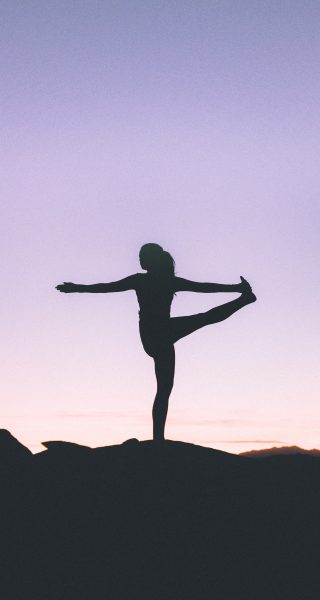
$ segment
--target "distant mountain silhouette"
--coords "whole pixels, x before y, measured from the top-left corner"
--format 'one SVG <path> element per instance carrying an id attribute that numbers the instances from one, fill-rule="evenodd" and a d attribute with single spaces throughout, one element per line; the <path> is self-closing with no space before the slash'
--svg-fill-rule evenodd
<path id="1" fill-rule="evenodd" d="M 289 447 L 283 446 L 285 447 L 274 447 L 266 449 L 257 450 L 253 450 L 240 453 L 239 456 L 243 456 L 255 458 L 259 458 L 278 455 L 287 455 L 304 454 L 312 456 L 320 456 L 320 449 L 314 449 L 308 450 L 301 448 L 297 446 L 287 446 Z"/>
<path id="2" fill-rule="evenodd" d="M 293 600 L 320 600 L 319 553 L 320 461 L 318 457 L 300 454 L 256 460 L 186 443 L 169 441 L 159 444 L 129 440 L 123 444 L 93 449 L 66 442 L 45 442 L 46 451 L 31 455 L 8 433 L 1 434 L 0 457 L 1 494 L 0 499 L 0 597 L 6 600 Z M 11 444 L 11 456 L 6 448 Z"/>
<path id="3" fill-rule="evenodd" d="M 7 466 L 19 463 L 24 463 L 32 457 L 31 451 L 23 445 L 15 438 L 14 438 L 10 432 L 4 429 L 0 429 L 0 466 Z"/>

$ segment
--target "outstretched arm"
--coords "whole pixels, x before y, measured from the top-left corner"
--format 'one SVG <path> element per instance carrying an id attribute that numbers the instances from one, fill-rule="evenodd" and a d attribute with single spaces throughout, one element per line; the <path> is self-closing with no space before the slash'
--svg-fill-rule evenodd
<path id="1" fill-rule="evenodd" d="M 175 277 L 175 287 L 176 291 L 189 291 L 207 293 L 227 292 L 240 293 L 246 291 L 247 287 L 250 286 L 242 276 L 241 279 L 241 283 L 235 284 L 204 283 L 191 281 L 180 277 Z"/>
<path id="2" fill-rule="evenodd" d="M 132 290 L 136 288 L 136 279 L 135 275 L 132 275 L 118 281 L 107 283 L 100 283 L 88 285 L 81 284 L 77 284 L 70 282 L 65 282 L 62 284 L 56 286 L 56 289 L 61 292 L 68 293 L 78 292 L 81 293 L 87 292 L 92 293 L 100 293 L 119 292 L 123 291 Z"/>

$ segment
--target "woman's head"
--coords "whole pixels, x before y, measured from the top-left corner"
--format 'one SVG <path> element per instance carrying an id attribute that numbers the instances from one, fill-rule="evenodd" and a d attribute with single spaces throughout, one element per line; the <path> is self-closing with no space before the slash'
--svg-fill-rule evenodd
<path id="1" fill-rule="evenodd" d="M 173 276 L 175 272 L 175 264 L 174 260 L 171 255 L 167 252 L 163 250 L 161 246 L 155 243 L 147 243 L 142 246 L 140 250 L 139 256 L 140 262 L 142 269 L 146 270 L 151 273 L 154 273 L 160 275 L 169 275 Z"/>

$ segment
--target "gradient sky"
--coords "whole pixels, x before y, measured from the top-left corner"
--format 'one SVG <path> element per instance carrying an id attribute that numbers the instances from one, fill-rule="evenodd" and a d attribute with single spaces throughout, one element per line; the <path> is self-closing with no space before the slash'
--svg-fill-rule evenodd
<path id="1" fill-rule="evenodd" d="M 319 354 L 320 96 L 320 3 L 307 0 L 208 1 L 104 0 L 1 0 L 1 246 L 2 266 L 1 425 L 36 452 L 42 440 L 63 439 L 94 446 L 117 443 L 134 436 L 144 440 L 151 438 L 151 411 L 155 388 L 153 361 L 143 352 L 138 335 L 137 305 L 134 292 L 105 295 L 59 294 L 54 286 L 64 281 L 83 283 L 111 281 L 139 271 L 138 250 L 144 242 L 157 241 L 174 255 L 178 274 L 199 281 L 236 283 L 243 274 L 252 284 L 259 300 L 224 322 L 204 329 L 177 343 L 176 381 L 169 410 L 166 436 L 234 452 L 277 445 L 320 446 Z M 195 313 L 235 297 L 229 294 L 180 293 L 174 301 L 172 315 Z"/>

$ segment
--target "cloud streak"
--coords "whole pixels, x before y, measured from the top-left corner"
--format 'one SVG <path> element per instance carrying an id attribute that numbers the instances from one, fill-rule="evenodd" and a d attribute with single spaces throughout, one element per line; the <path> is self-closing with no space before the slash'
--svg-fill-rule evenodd
<path id="1" fill-rule="evenodd" d="M 280 443 L 282 444 L 287 443 L 282 440 L 266 440 L 248 439 L 236 440 L 238 439 L 232 440 L 234 439 L 228 440 L 214 440 L 210 439 L 212 440 L 201 440 L 201 443 L 215 443 L 246 444 L 250 444 L 254 443 L 258 444 L 273 443 Z"/>
<path id="2" fill-rule="evenodd" d="M 186 425 L 203 427 L 204 426 L 208 426 L 212 427 L 217 426 L 233 426 L 231 427 L 242 425 L 252 425 L 261 424 L 262 420 L 241 418 L 233 418 L 211 419 L 196 419 L 174 418 L 174 417 L 170 419 L 170 422 L 176 426 L 184 426 Z M 265 424 L 265 419 L 263 421 Z"/>

